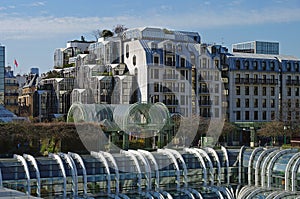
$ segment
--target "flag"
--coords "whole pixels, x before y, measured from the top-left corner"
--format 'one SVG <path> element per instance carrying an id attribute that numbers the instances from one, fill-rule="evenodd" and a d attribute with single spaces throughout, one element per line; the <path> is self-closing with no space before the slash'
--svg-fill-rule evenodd
<path id="1" fill-rule="evenodd" d="M 14 64 L 17 68 L 18 67 L 18 63 L 16 59 L 14 59 Z"/>

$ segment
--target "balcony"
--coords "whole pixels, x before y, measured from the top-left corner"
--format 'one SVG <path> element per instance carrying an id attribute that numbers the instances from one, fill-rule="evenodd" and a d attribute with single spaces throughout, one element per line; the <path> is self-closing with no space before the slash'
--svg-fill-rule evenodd
<path id="1" fill-rule="evenodd" d="M 278 84 L 278 79 L 270 79 L 254 78 L 235 78 L 235 84 L 272 84 L 270 85 L 274 84 L 274 85 Z"/>
<path id="2" fill-rule="evenodd" d="M 300 80 L 296 80 L 288 79 L 286 81 L 286 85 L 295 85 L 299 86 L 300 84 Z"/>
<path id="3" fill-rule="evenodd" d="M 211 106 L 212 105 L 212 101 L 210 100 L 201 100 L 203 101 L 199 101 L 199 105 L 202 106 Z"/>
<path id="4" fill-rule="evenodd" d="M 163 79 L 166 80 L 178 80 L 179 75 L 177 74 L 163 74 Z"/>
<path id="5" fill-rule="evenodd" d="M 173 106 L 177 106 L 178 104 L 178 100 L 163 100 L 163 103 L 168 106 L 169 105 Z"/>

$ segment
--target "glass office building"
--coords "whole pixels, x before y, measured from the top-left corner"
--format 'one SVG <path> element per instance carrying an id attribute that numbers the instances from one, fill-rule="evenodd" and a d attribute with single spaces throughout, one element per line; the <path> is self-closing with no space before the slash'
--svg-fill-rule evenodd
<path id="1" fill-rule="evenodd" d="M 244 42 L 235 44 L 232 45 L 232 49 L 235 54 L 235 52 L 244 53 L 263 54 L 265 54 L 279 55 L 279 42 L 275 42 L 257 41 L 252 41 L 248 42 Z"/>
<path id="2" fill-rule="evenodd" d="M 5 64 L 5 47 L 0 45 L 0 104 L 4 104 L 4 80 Z"/>

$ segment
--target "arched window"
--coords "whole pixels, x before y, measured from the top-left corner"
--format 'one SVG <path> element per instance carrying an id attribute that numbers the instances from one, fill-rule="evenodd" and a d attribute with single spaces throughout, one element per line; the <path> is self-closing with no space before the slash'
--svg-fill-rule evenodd
<path id="1" fill-rule="evenodd" d="M 136 63 L 136 56 L 134 54 L 133 59 L 133 64 L 135 67 Z"/>
<path id="2" fill-rule="evenodd" d="M 130 57 L 129 56 L 129 45 L 127 43 L 126 48 L 126 58 Z"/>

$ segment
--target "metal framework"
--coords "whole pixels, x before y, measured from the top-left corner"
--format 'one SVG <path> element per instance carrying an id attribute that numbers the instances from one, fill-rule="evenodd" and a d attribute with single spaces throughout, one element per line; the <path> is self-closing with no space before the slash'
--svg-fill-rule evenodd
<path id="1" fill-rule="evenodd" d="M 68 153 L 71 157 L 72 158 L 75 160 L 77 160 L 77 161 L 80 165 L 82 169 L 83 181 L 83 187 L 84 197 L 88 196 L 87 195 L 87 173 L 85 165 L 80 155 L 79 155 L 75 153 L 68 152 Z"/>
<path id="2" fill-rule="evenodd" d="M 202 167 L 203 175 L 203 185 L 206 186 L 207 186 L 207 170 L 204 159 L 203 158 L 197 151 L 198 150 L 196 150 L 192 148 L 184 148 L 184 151 L 194 155 L 199 161 Z"/>
<path id="3" fill-rule="evenodd" d="M 109 166 L 106 159 L 105 158 L 101 153 L 92 151 L 90 154 L 97 159 L 101 159 L 100 160 L 104 165 L 106 172 L 107 176 L 106 174 L 107 184 L 107 193 L 110 194 L 111 194 L 111 176 Z"/>
<path id="4" fill-rule="evenodd" d="M 29 170 L 26 160 L 25 161 L 24 157 L 20 156 L 21 155 L 14 154 L 14 158 L 21 162 L 22 166 L 23 165 L 27 181 L 27 187 L 26 194 L 29 195 L 31 194 L 30 177 Z"/>
<path id="5" fill-rule="evenodd" d="M 221 165 L 218 155 L 215 150 L 209 147 L 205 147 L 204 149 L 208 151 L 207 152 L 211 153 L 215 159 L 217 163 L 217 168 L 218 172 L 217 175 L 218 183 L 216 184 L 221 184 Z"/>
<path id="6" fill-rule="evenodd" d="M 260 180 L 259 175 L 260 167 L 262 159 L 264 158 L 270 153 L 274 151 L 276 151 L 279 149 L 277 148 L 270 148 L 272 149 L 268 149 L 262 152 L 259 156 L 256 162 L 255 167 L 255 186 L 259 186 L 259 178 Z"/>
<path id="7" fill-rule="evenodd" d="M 279 153 L 280 155 L 281 153 L 281 152 L 279 149 L 278 151 L 276 150 L 272 152 L 269 155 L 264 158 L 261 166 L 259 169 L 261 170 L 261 186 L 264 187 L 265 187 L 265 180 L 267 172 L 267 167 L 269 163 L 274 156 Z"/>
<path id="8" fill-rule="evenodd" d="M 41 187 L 40 174 L 39 169 L 37 163 L 35 159 L 32 155 L 27 154 L 23 154 L 23 157 L 32 164 L 35 170 L 36 175 L 37 185 L 36 193 L 38 197 L 41 197 Z"/>
<path id="9" fill-rule="evenodd" d="M 203 158 L 204 156 L 207 161 L 210 169 L 209 168 L 210 174 L 210 185 L 211 187 L 214 183 L 214 173 L 213 164 L 209 156 L 206 151 L 202 150 L 204 149 L 194 148 L 194 150 L 196 150 Z"/>
<path id="10" fill-rule="evenodd" d="M 60 156 L 66 160 L 66 162 L 71 170 L 72 180 L 72 186 L 73 196 L 74 198 L 78 197 L 78 180 L 77 169 L 75 164 L 73 160 L 70 156 L 70 155 L 63 153 L 59 153 Z"/>
<path id="11" fill-rule="evenodd" d="M 252 152 L 249 159 L 248 168 L 248 185 L 251 186 L 252 182 L 252 166 L 254 159 L 257 154 L 258 153 L 264 150 L 262 147 L 257 147 L 259 148 L 255 148 Z"/>
<path id="12" fill-rule="evenodd" d="M 289 191 L 290 190 L 289 185 L 290 187 L 290 172 L 292 167 L 295 162 L 296 161 L 300 158 L 300 154 L 299 152 L 295 154 L 290 158 L 290 159 L 286 167 L 285 172 L 285 191 Z"/>
<path id="13" fill-rule="evenodd" d="M 273 156 L 271 160 L 268 164 L 268 165 L 266 169 L 268 175 L 267 182 L 267 187 L 270 188 L 271 186 L 271 180 L 273 167 L 275 163 L 278 159 L 280 157 L 283 155 L 288 153 L 294 151 L 293 149 L 287 149 L 283 150 L 277 153 Z M 263 167 L 262 169 L 264 169 Z"/>
<path id="14" fill-rule="evenodd" d="M 246 147 L 244 146 L 242 146 L 240 150 L 238 158 L 239 166 L 239 172 L 238 172 L 239 174 L 238 181 L 240 185 L 242 182 L 242 156 L 245 149 L 246 151 Z"/>
<path id="15" fill-rule="evenodd" d="M 300 159 L 297 159 L 293 166 L 291 171 L 292 175 L 291 177 L 292 185 L 292 191 L 296 191 L 297 183 L 297 172 L 299 168 L 300 163 Z"/>
<path id="16" fill-rule="evenodd" d="M 229 167 L 229 159 L 227 149 L 223 146 L 221 146 L 221 149 L 224 155 L 226 163 L 226 168 L 227 174 L 226 172 L 227 178 L 227 183 L 229 186 L 230 182 Z"/>
<path id="17" fill-rule="evenodd" d="M 66 198 L 66 189 L 67 185 L 66 187 L 67 183 L 66 174 L 64 166 L 62 160 L 59 155 L 51 153 L 49 153 L 48 157 L 49 155 L 49 157 L 54 159 L 57 162 L 62 173 L 63 181 L 63 197 Z"/>

